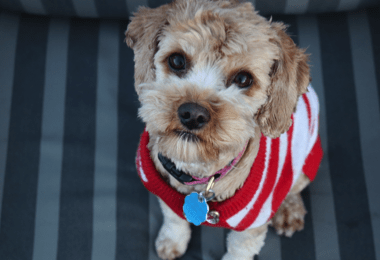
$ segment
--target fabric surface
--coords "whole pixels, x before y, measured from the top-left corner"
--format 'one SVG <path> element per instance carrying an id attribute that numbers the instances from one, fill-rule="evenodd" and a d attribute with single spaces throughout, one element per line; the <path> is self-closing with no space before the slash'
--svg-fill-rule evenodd
<path id="1" fill-rule="evenodd" d="M 323 154 L 318 136 L 318 126 L 319 108 L 318 99 L 313 89 L 310 85 L 307 92 L 299 98 L 296 111 L 292 116 L 293 123 L 289 130 L 276 139 L 272 139 L 261 135 L 259 151 L 251 168 L 250 173 L 241 189 L 237 190 L 234 196 L 222 202 L 208 202 L 209 210 L 216 211 L 220 214 L 218 223 L 212 224 L 204 221 L 201 225 L 231 229 L 239 231 L 258 227 L 268 222 L 274 215 L 302 172 L 312 181 L 315 179 Z M 136 157 L 136 167 L 142 182 L 147 189 L 165 202 L 180 218 L 185 219 L 183 207 L 186 196 L 180 193 L 167 184 L 156 169 L 147 146 L 149 142 L 149 132 L 143 131 Z"/>
<path id="2" fill-rule="evenodd" d="M 137 174 L 134 161 L 139 137 L 145 126 L 136 118 L 138 103 L 133 86 L 133 53 L 123 42 L 127 21 L 106 21 L 79 19 L 53 18 L 13 14 L 0 10 L 0 260 L 35 260 L 68 259 L 72 260 L 107 259 L 158 260 L 154 247 L 154 241 L 162 221 L 162 215 L 155 197 L 146 191 Z M 295 234 L 292 238 L 279 237 L 270 229 L 260 256 L 255 259 L 276 260 L 346 260 L 357 259 L 380 260 L 379 178 L 380 160 L 380 9 L 349 13 L 292 16 L 273 16 L 274 20 L 290 24 L 289 31 L 296 43 L 311 53 L 312 84 L 320 100 L 320 137 L 325 154 L 315 181 L 302 193 L 307 211 L 304 230 Z M 226 230 L 207 227 L 193 227 L 188 252 L 180 259 L 219 259 L 225 251 Z"/>
<path id="3" fill-rule="evenodd" d="M 136 12 L 139 6 L 157 7 L 170 2 L 173 0 L 0 0 L 0 7 L 9 10 L 33 14 L 61 16 L 71 16 L 93 18 L 97 17 L 102 18 L 119 18 L 123 19 L 127 18 L 129 14 Z M 271 14 L 293 14 L 316 13 L 326 12 L 345 11 L 374 6 L 379 4 L 378 0 L 269 0 L 243 0 L 252 2 L 262 15 Z"/>

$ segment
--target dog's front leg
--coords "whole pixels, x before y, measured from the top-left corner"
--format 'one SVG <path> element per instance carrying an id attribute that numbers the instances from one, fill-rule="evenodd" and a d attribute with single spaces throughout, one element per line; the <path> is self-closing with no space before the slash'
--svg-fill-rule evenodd
<path id="1" fill-rule="evenodd" d="M 186 220 L 182 219 L 175 213 L 160 199 L 159 200 L 160 204 L 164 218 L 163 223 L 155 243 L 158 256 L 162 259 L 169 260 L 177 258 L 181 256 L 185 253 L 191 235 L 191 231 L 189 223 Z"/>
<path id="2" fill-rule="evenodd" d="M 231 231 L 228 235 L 227 240 L 227 253 L 223 256 L 222 260 L 248 260 L 253 259 L 254 255 L 258 255 L 260 251 L 264 244 L 264 242 L 268 228 L 268 224 L 264 224 L 264 225 L 257 228 L 246 230 L 242 232 Z"/>
<path id="3" fill-rule="evenodd" d="M 304 227 L 304 219 L 307 212 L 304 205 L 300 192 L 311 182 L 306 175 L 302 174 L 293 187 L 272 219 L 271 224 L 276 230 L 279 235 L 283 235 L 290 237 L 297 231 L 301 231 Z"/>

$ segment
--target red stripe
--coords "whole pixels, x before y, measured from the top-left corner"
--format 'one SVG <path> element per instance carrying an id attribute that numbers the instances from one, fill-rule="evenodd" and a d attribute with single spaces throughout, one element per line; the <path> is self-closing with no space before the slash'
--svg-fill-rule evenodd
<path id="1" fill-rule="evenodd" d="M 149 140 L 149 136 L 148 132 L 144 131 L 143 135 L 142 133 L 140 144 L 141 162 L 143 169 L 148 180 L 148 182 L 142 181 L 145 187 L 154 194 L 158 196 L 179 216 L 184 219 L 182 207 L 184 202 L 185 195 L 181 194 L 169 186 L 161 177 L 157 172 L 155 168 L 153 160 L 150 157 L 150 153 L 147 147 Z M 148 174 L 150 173 L 156 173 L 158 174 Z"/>
<path id="2" fill-rule="evenodd" d="M 272 139 L 270 156 L 267 175 L 264 185 L 258 198 L 253 207 L 235 229 L 235 230 L 239 231 L 243 231 L 253 224 L 259 214 L 262 207 L 272 191 L 274 187 L 276 179 L 278 166 L 279 162 L 279 150 L 280 138 L 275 138 L 277 139 Z"/>
<path id="3" fill-rule="evenodd" d="M 288 143 L 287 152 L 284 164 L 281 175 L 276 186 L 273 194 L 272 207 L 272 212 L 270 218 L 271 219 L 276 211 L 277 211 L 283 201 L 288 193 L 290 191 L 293 179 L 293 171 L 291 153 L 292 142 L 293 132 L 293 125 L 292 125 L 287 133 L 288 135 Z M 293 117 L 292 115 L 292 119 L 294 119 Z"/>
<path id="4" fill-rule="evenodd" d="M 312 182 L 315 178 L 318 170 L 323 156 L 323 152 L 321 144 L 320 138 L 319 135 L 311 151 L 305 161 L 305 163 L 303 167 L 303 172 Z"/>
<path id="5" fill-rule="evenodd" d="M 258 154 L 255 160 L 251 169 L 250 173 L 241 189 L 237 190 L 233 197 L 227 200 L 220 202 L 212 202 L 208 203 L 210 210 L 217 210 L 220 214 L 220 220 L 218 224 L 222 225 L 225 227 L 230 227 L 228 223 L 226 222 L 228 219 L 236 214 L 248 204 L 252 198 L 255 192 L 258 188 L 262 177 L 265 165 L 266 147 L 266 137 L 262 135 L 260 139 L 260 144 Z M 211 224 L 205 223 L 205 225 L 210 226 L 216 226 Z"/>

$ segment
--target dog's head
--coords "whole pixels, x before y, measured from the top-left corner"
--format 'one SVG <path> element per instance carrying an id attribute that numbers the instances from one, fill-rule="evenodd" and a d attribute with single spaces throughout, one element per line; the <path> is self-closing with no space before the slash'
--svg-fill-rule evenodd
<path id="1" fill-rule="evenodd" d="M 150 135 L 158 137 L 156 141 L 159 151 L 176 161 L 192 164 L 215 162 L 223 158 L 227 161 L 237 155 L 247 141 L 255 135 L 255 130 L 258 126 L 264 135 L 275 138 L 291 127 L 291 115 L 294 111 L 299 96 L 305 92 L 309 81 L 308 57 L 303 50 L 299 49 L 285 32 L 286 27 L 282 23 L 272 22 L 258 15 L 251 3 L 239 3 L 235 1 L 179 0 L 155 9 L 141 7 L 131 21 L 126 32 L 126 42 L 135 52 L 135 87 L 141 103 L 139 115 L 145 123 Z"/>

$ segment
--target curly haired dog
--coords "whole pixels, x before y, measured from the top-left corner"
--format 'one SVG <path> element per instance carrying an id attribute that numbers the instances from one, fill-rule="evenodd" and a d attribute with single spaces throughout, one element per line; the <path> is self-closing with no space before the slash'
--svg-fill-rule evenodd
<path id="1" fill-rule="evenodd" d="M 135 88 L 141 103 L 139 115 L 146 125 L 140 144 L 136 161 L 139 175 L 146 188 L 158 196 L 164 217 L 164 222 L 156 241 L 157 254 L 163 259 L 174 259 L 184 254 L 190 239 L 190 225 L 184 216 L 183 207 L 185 196 L 193 192 L 203 192 L 212 175 L 216 181 L 213 190 L 215 198 L 208 203 L 210 210 L 218 214 L 214 222 L 205 221 L 202 225 L 221 227 L 232 229 L 227 238 L 227 252 L 223 259 L 251 259 L 258 254 L 264 243 L 268 225 L 272 224 L 279 234 L 290 236 L 297 230 L 303 230 L 305 210 L 300 193 L 315 177 L 322 155 L 318 133 L 318 100 L 309 83 L 308 55 L 298 48 L 286 33 L 286 25 L 268 20 L 258 15 L 251 3 L 242 3 L 238 1 L 178 0 L 154 9 L 141 7 L 131 20 L 126 32 L 126 43 L 133 49 L 135 56 Z"/>

